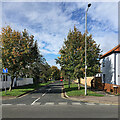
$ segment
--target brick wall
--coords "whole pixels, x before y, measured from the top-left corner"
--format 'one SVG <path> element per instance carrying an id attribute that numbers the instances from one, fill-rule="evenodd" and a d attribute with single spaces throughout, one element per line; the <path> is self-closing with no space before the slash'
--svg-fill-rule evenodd
<path id="1" fill-rule="evenodd" d="M 117 89 L 117 93 L 120 93 L 120 85 L 109 84 L 107 83 L 103 83 L 103 89 L 107 91 L 106 92 L 116 93 L 116 92 L 113 86 L 117 86 L 118 88 Z"/>

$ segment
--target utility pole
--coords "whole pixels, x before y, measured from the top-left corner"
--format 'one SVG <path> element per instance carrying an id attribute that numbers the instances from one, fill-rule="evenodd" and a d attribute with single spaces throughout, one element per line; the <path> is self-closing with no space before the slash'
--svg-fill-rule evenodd
<path id="1" fill-rule="evenodd" d="M 86 60 L 87 53 L 86 52 L 86 48 L 87 44 L 86 40 L 87 36 L 87 14 L 88 10 L 91 5 L 92 4 L 88 4 L 88 7 L 85 13 L 85 95 L 87 95 L 87 80 L 86 73 L 87 69 Z"/>

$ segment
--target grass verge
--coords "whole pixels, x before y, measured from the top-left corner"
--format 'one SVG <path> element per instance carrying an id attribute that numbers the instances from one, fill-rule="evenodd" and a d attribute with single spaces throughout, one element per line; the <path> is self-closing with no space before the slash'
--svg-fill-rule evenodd
<path id="1" fill-rule="evenodd" d="M 65 91 L 68 96 L 85 96 L 85 90 L 83 86 L 82 85 L 80 90 L 78 90 L 78 85 L 74 83 L 73 82 L 70 86 L 70 88 L 68 88 L 68 82 L 64 81 L 64 87 Z M 87 89 L 87 96 L 97 96 L 102 97 L 105 95 L 99 94 L 97 93 Z"/>
<path id="2" fill-rule="evenodd" d="M 5 91 L 0 91 L 0 95 L 5 96 L 18 96 L 27 92 L 40 88 L 40 87 L 48 85 L 54 81 L 49 81 L 46 83 L 40 83 L 36 86 L 33 84 L 23 86 L 19 86 L 15 88 L 14 87 L 11 91 L 7 90 L 6 89 L 6 94 Z"/>

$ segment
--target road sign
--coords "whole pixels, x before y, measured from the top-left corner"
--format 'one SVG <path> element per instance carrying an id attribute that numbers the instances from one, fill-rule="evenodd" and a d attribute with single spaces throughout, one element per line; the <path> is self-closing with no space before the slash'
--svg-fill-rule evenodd
<path id="1" fill-rule="evenodd" d="M 6 83 L 7 85 L 6 81 L 7 83 L 7 78 L 6 74 L 5 75 L 5 95 L 6 93 L 6 85 L 7 87 Z M 6 68 L 4 69 L 3 67 L 3 73 L 7 73 L 8 73 L 8 68 Z"/>
<path id="2" fill-rule="evenodd" d="M 4 69 L 3 67 L 3 73 L 8 73 L 8 69 L 6 68 Z"/>

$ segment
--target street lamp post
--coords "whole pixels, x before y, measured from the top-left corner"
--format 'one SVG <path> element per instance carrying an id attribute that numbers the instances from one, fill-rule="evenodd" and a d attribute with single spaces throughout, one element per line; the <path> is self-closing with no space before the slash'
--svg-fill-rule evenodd
<path id="1" fill-rule="evenodd" d="M 85 95 L 87 95 L 87 83 L 86 72 L 87 68 L 86 61 L 86 48 L 87 44 L 86 40 L 87 34 L 87 12 L 89 8 L 91 5 L 92 4 L 88 4 L 87 11 L 86 9 L 85 16 Z"/>

